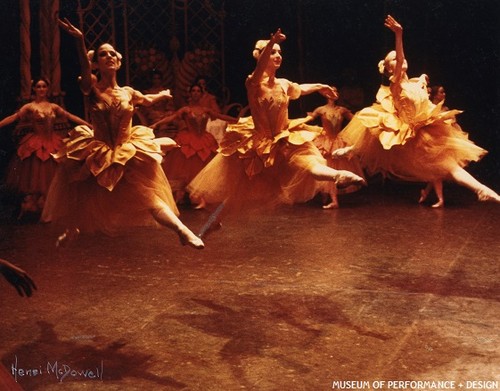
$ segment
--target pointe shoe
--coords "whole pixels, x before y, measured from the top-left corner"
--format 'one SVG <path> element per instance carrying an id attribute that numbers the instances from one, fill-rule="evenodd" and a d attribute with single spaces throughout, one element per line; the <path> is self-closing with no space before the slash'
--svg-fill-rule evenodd
<path id="1" fill-rule="evenodd" d="M 206 205 L 206 202 L 203 200 L 197 204 L 193 207 L 196 210 L 200 210 L 205 209 Z"/>
<path id="2" fill-rule="evenodd" d="M 444 206 L 444 200 L 438 200 L 438 202 L 437 202 L 430 207 L 434 208 L 443 208 Z"/>
<path id="3" fill-rule="evenodd" d="M 190 231 L 188 230 L 186 231 L 179 231 L 178 233 L 181 244 L 184 246 L 188 245 L 196 249 L 202 249 L 205 247 L 204 243 L 201 238 L 200 238 Z"/>
<path id="4" fill-rule="evenodd" d="M 75 240 L 79 235 L 81 231 L 77 228 L 72 228 L 74 229 L 66 229 L 64 233 L 59 236 L 56 241 L 56 247 L 59 248 L 64 248 L 68 246 L 68 244 Z"/>
<path id="5" fill-rule="evenodd" d="M 353 146 L 347 146 L 349 147 L 345 147 L 334 150 L 331 155 L 333 159 L 334 158 L 337 158 L 350 157 L 354 148 Z"/>
<path id="6" fill-rule="evenodd" d="M 334 182 L 340 187 L 345 187 L 352 184 L 359 184 L 366 185 L 366 181 L 361 177 L 349 171 L 343 170 L 337 170 L 337 174 L 336 174 Z"/>
<path id="7" fill-rule="evenodd" d="M 477 196 L 479 201 L 491 201 L 495 202 L 500 203 L 500 196 L 496 192 L 489 188 L 485 186 L 483 187 L 477 191 Z"/>
<path id="8" fill-rule="evenodd" d="M 420 197 L 418 201 L 418 203 L 423 203 L 427 198 L 429 194 L 429 192 L 424 189 L 423 188 L 420 192 Z"/>
<path id="9" fill-rule="evenodd" d="M 196 197 L 190 196 L 190 202 L 193 208 L 193 209 L 198 210 L 205 209 L 207 204 L 206 203 L 205 199 L 202 197 Z"/>
<path id="10" fill-rule="evenodd" d="M 339 204 L 335 202 L 332 202 L 328 204 L 322 206 L 322 208 L 326 210 L 329 209 L 337 209 L 339 208 Z"/>

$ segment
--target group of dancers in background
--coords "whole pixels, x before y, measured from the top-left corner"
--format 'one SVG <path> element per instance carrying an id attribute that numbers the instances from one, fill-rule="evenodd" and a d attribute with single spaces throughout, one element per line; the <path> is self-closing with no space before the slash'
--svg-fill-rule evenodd
<path id="1" fill-rule="evenodd" d="M 237 118 L 226 115 L 202 101 L 204 95 L 203 86 L 195 83 L 189 90 L 189 104 L 149 125 L 131 125 L 137 107 L 147 107 L 172 99 L 169 89 L 142 93 L 130 87 L 117 85 L 117 73 L 121 65 L 121 55 L 111 44 L 103 44 L 95 51 L 87 51 L 83 33 L 66 19 L 59 21 L 60 27 L 75 38 L 81 67 L 80 87 L 89 105 L 90 124 L 48 100 L 49 81 L 41 79 L 34 82 L 35 100 L 0 122 L 0 127 L 19 121 L 30 121 L 33 131 L 21 139 L 17 152 L 9 167 L 6 184 L 22 193 L 36 196 L 32 202 L 42 209 L 40 221 L 61 225 L 63 232 L 56 243 L 63 246 L 81 231 L 113 234 L 127 227 L 161 225 L 176 232 L 182 244 L 198 249 L 204 248 L 203 235 L 220 224 L 220 216 L 284 204 L 303 203 L 323 193 L 324 209 L 338 208 L 338 194 L 355 191 L 366 184 L 365 176 L 380 174 L 407 181 L 427 183 L 418 200 L 422 204 L 434 190 L 437 200 L 432 207 L 444 207 L 443 181 L 451 180 L 472 190 L 480 201 L 500 202 L 500 195 L 478 181 L 464 169 L 470 162 L 478 161 L 488 152 L 472 142 L 456 122 L 457 110 L 450 110 L 444 106 L 443 86 L 429 90 L 427 75 L 409 79 L 403 47 L 403 27 L 392 17 L 387 15 L 384 25 L 395 34 L 395 47 L 379 64 L 379 71 L 387 77 L 389 83 L 380 87 L 374 104 L 354 114 L 336 103 L 340 95 L 335 87 L 324 84 L 298 84 L 276 75 L 282 63 L 281 43 L 287 38 L 279 29 L 267 40 L 258 40 L 253 50 L 256 66 L 245 82 L 251 116 Z M 187 196 L 197 208 L 216 208 L 216 213 L 202 232 L 196 235 L 180 220 L 177 204 Z M 324 96 L 327 102 L 302 118 L 289 119 L 289 101 L 316 92 Z M 155 136 L 154 130 L 172 121 L 181 121 L 184 125 L 175 138 Z M 55 117 L 62 117 L 77 125 L 64 138 L 53 131 Z M 228 127 L 218 141 L 207 130 L 207 124 L 213 120 L 223 121 Z M 320 119 L 320 126 L 311 123 Z"/>

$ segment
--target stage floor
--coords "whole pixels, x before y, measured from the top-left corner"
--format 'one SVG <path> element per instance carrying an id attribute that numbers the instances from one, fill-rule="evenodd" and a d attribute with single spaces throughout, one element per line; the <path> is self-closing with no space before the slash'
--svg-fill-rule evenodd
<path id="1" fill-rule="evenodd" d="M 1 278 L 1 362 L 10 371 L 17 367 L 17 382 L 26 390 L 326 390 L 342 388 L 373 389 L 499 389 L 500 377 L 500 205 L 476 202 L 472 192 L 446 184 L 447 207 L 439 210 L 417 204 L 419 187 L 402 184 L 386 184 L 341 197 L 341 209 L 324 211 L 316 203 L 284 208 L 271 214 L 224 222 L 223 228 L 206 239 L 206 249 L 199 251 L 181 246 L 175 234 L 168 230 L 138 229 L 118 237 L 83 235 L 67 249 L 55 250 L 54 243 L 58 233 L 50 225 L 18 224 L 4 213 L 0 228 L 0 256 L 29 271 L 39 287 L 31 299 L 22 298 Z M 207 220 L 207 211 L 182 210 L 182 219 L 196 231 Z M 441 382 L 439 387 L 416 381 Z"/>

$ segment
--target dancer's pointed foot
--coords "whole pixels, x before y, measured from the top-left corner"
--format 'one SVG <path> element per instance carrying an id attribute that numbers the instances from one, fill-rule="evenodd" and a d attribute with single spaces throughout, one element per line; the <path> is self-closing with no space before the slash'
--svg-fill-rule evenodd
<path id="1" fill-rule="evenodd" d="M 56 241 L 56 247 L 59 248 L 63 248 L 67 247 L 69 243 L 73 242 L 79 235 L 81 231 L 77 228 L 67 228 L 64 233 L 60 235 Z"/>
<path id="2" fill-rule="evenodd" d="M 200 238 L 188 229 L 184 229 L 186 230 L 180 230 L 178 233 L 181 244 L 184 246 L 188 245 L 196 249 L 202 249 L 205 247 L 204 243 L 201 238 Z"/>
<path id="3" fill-rule="evenodd" d="M 203 197 L 198 197 L 190 196 L 190 201 L 193 208 L 193 209 L 198 210 L 205 209 L 207 205 L 206 202 Z"/>
<path id="4" fill-rule="evenodd" d="M 489 188 L 485 186 L 483 187 L 477 191 L 478 200 L 481 201 L 491 201 L 495 202 L 500 203 L 500 196 L 496 192 Z"/>
<path id="5" fill-rule="evenodd" d="M 345 147 L 334 150 L 331 155 L 333 159 L 334 158 L 337 158 L 350 157 L 354 148 L 353 146 L 347 146 L 349 147 Z"/>
<path id="6" fill-rule="evenodd" d="M 419 203 L 423 203 L 427 198 L 429 194 L 429 191 L 426 189 L 422 189 L 420 192 L 420 197 L 418 201 Z"/>
<path id="7" fill-rule="evenodd" d="M 434 208 L 443 208 L 444 206 L 444 200 L 438 200 L 438 202 L 437 202 L 430 207 Z"/>
<path id="8" fill-rule="evenodd" d="M 337 209 L 339 208 L 339 204 L 336 202 L 329 202 L 331 203 L 322 206 L 323 209 Z"/>
<path id="9" fill-rule="evenodd" d="M 343 170 L 337 170 L 334 181 L 339 187 L 345 187 L 352 184 L 359 184 L 366 185 L 366 181 L 361 177 L 349 171 Z"/>
<path id="10" fill-rule="evenodd" d="M 196 210 L 199 210 L 207 208 L 206 207 L 206 202 L 203 200 L 202 200 L 197 204 L 193 206 L 195 207 L 192 207 Z"/>

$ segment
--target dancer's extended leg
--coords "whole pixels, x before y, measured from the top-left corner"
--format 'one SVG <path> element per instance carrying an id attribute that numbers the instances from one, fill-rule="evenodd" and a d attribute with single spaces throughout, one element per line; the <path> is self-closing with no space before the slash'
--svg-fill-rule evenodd
<path id="1" fill-rule="evenodd" d="M 452 177 L 457 183 L 466 187 L 470 189 L 476 193 L 478 197 L 479 201 L 492 201 L 500 203 L 500 196 L 494 191 L 481 183 L 465 170 L 461 167 L 457 167 L 450 173 Z"/>
<path id="2" fill-rule="evenodd" d="M 334 182 L 340 186 L 345 186 L 357 183 L 366 184 L 365 180 L 361 177 L 349 171 L 343 170 L 336 170 L 325 165 L 317 164 L 310 169 L 311 173 L 315 179 L 325 181 L 325 180 Z"/>
<path id="3" fill-rule="evenodd" d="M 152 215 L 158 223 L 169 228 L 173 229 L 178 235 L 180 239 L 182 245 L 189 245 L 194 248 L 199 249 L 204 249 L 204 244 L 202 239 L 197 236 L 186 226 L 182 222 L 168 206 L 159 209 L 155 209 L 151 211 Z"/>

